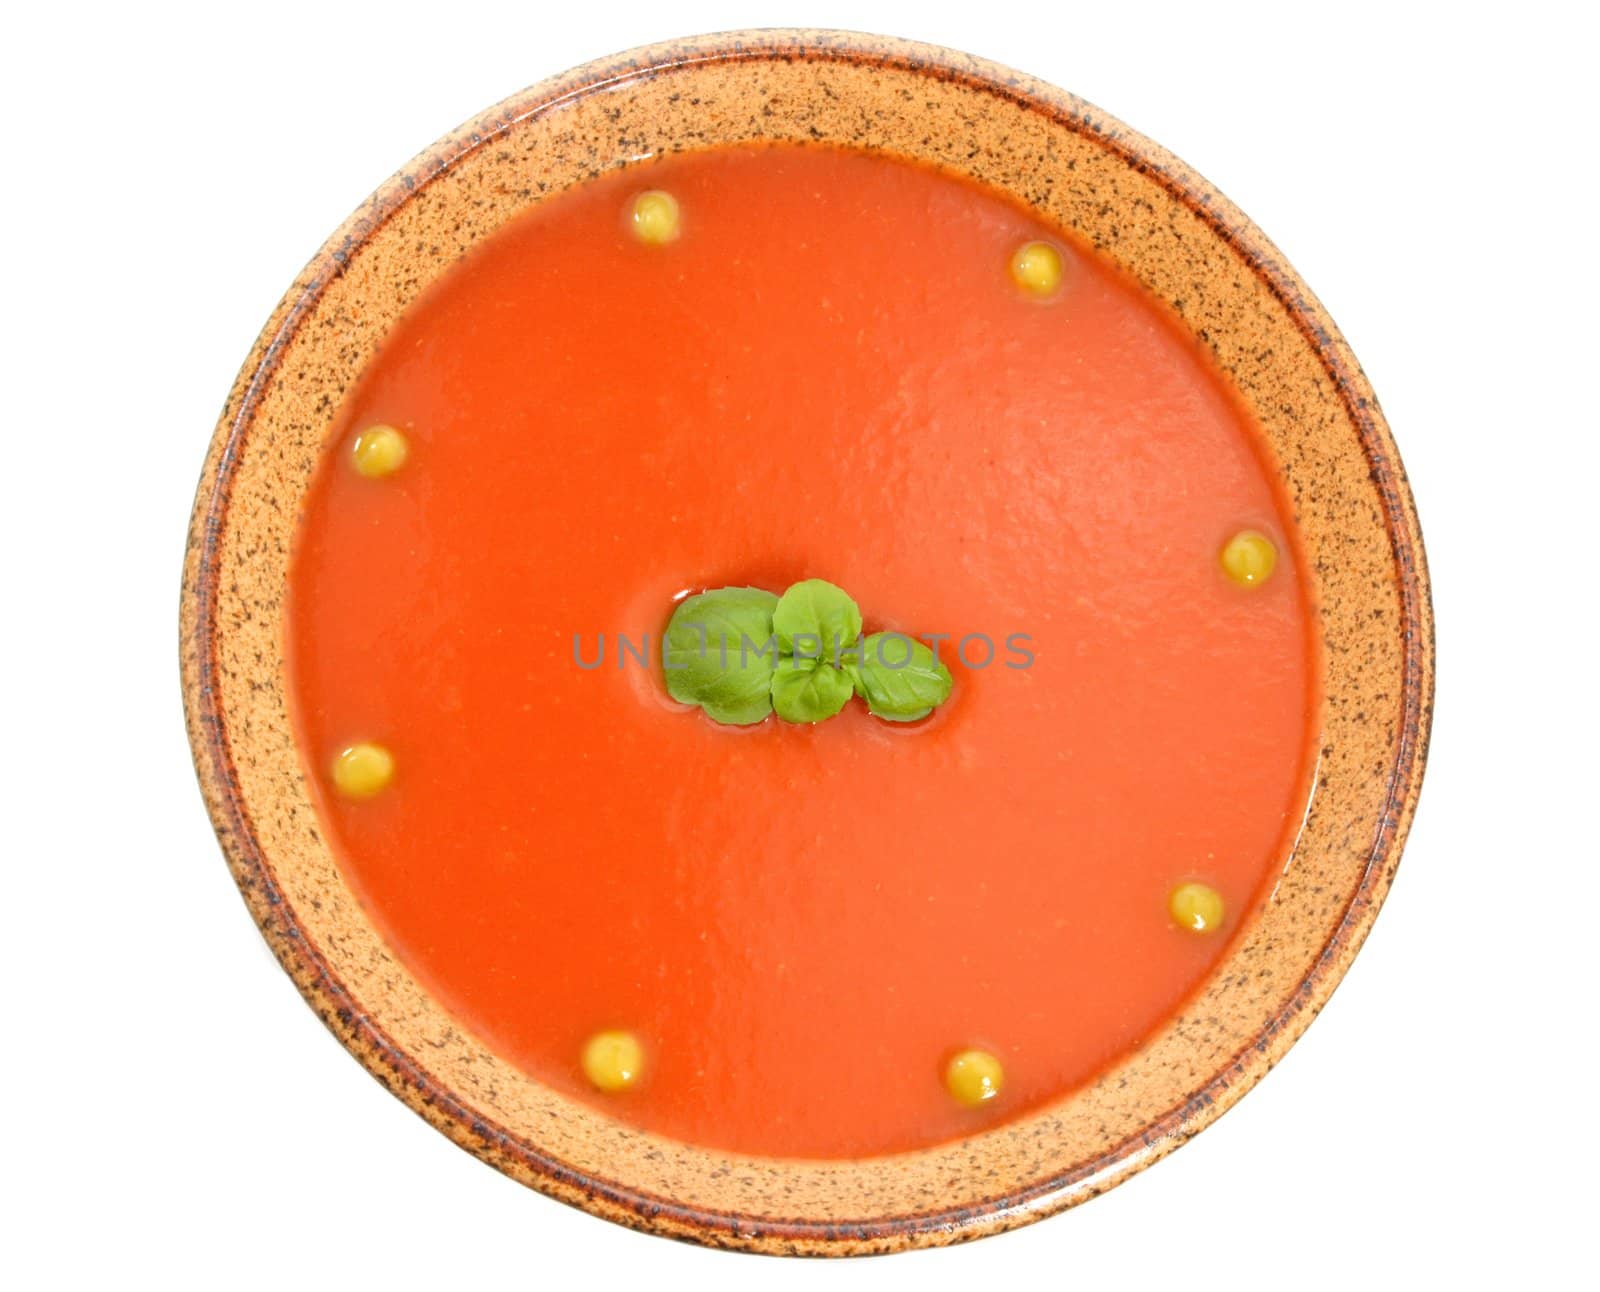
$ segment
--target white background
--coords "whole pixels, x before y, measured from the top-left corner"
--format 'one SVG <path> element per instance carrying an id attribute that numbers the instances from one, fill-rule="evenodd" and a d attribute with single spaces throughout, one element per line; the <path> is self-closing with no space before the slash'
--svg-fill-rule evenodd
<path id="1" fill-rule="evenodd" d="M 12 1287 L 668 1286 L 1183 1286 L 1595 1285 L 1580 1234 L 1594 1226 L 1594 952 L 1600 900 L 1593 826 L 1596 361 L 1593 46 L 1557 5 L 1227 4 L 786 3 L 341 5 L 41 6 L 6 18 L 0 475 L 7 575 L 0 952 L 3 970 L 0 1280 Z M 1343 988 L 1279 1069 L 1206 1135 L 1106 1197 L 1041 1225 L 958 1249 L 826 1266 L 708 1252 L 627 1232 L 523 1190 L 449 1144 L 376 1085 L 318 1024 L 266 952 L 223 866 L 195 788 L 180 718 L 176 631 L 181 545 L 198 469 L 222 398 L 260 323 L 320 240 L 390 172 L 451 127 L 523 85 L 624 47 L 696 31 L 793 23 L 887 31 L 975 51 L 1074 90 L 1179 153 L 1248 211 L 1312 284 L 1352 342 L 1385 405 L 1421 504 L 1440 623 L 1438 719 L 1422 808 L 1391 900 Z"/>

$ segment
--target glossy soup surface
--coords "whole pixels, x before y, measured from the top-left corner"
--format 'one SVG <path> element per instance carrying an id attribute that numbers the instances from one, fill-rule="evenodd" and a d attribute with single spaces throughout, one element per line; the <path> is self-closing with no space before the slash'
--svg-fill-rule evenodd
<path id="1" fill-rule="evenodd" d="M 522 1070 L 633 1124 L 693 1142 L 750 1153 L 823 1157 L 903 1151 L 971 1133 L 1062 1096 L 1138 1045 L 1194 992 L 1279 874 L 1302 814 L 1314 701 L 1308 612 L 1283 502 L 1252 428 L 1200 347 L 1115 269 L 997 195 L 911 164 L 822 149 L 746 149 L 680 157 L 581 185 L 496 234 L 413 305 L 350 396 L 306 506 L 292 572 L 288 642 L 294 702 L 309 777 L 347 880 L 409 968 L 462 1023 Z M 856 703 L 819 726 L 724 727 L 667 699 L 654 646 L 680 593 L 738 583 L 779 591 L 806 576 L 842 584 L 875 628 L 947 634 L 954 695 L 929 721 L 897 728 Z M 587 1037 L 613 1027 L 636 1035 L 646 1058 L 642 1078 L 619 1094 L 597 1092 L 579 1064 Z M 353 740 L 378 741 L 394 754 L 393 783 L 363 802 L 334 791 L 329 763 Z M 1247 590 L 1222 575 L 1217 552 L 1241 528 L 1272 536 L 1282 555 L 1274 578 Z M 1003 1062 L 1002 1094 L 972 1109 L 946 1091 L 945 1063 L 969 1046 Z M 1029 239 L 1052 239 L 1066 257 L 1059 293 L 1032 300 L 1010 278 L 1011 253 Z M 351 467 L 351 440 L 376 422 L 402 429 L 411 447 L 402 470 L 370 480 Z M 1221 932 L 1199 935 L 1173 923 L 1167 894 L 1191 878 L 1214 886 L 1228 906 Z M 629 204 L 647 187 L 678 199 L 681 237 L 647 246 L 630 231 Z M 617 654 L 617 634 L 652 638 L 649 669 Z M 1027 668 L 1005 640 L 1026 633 Z"/>

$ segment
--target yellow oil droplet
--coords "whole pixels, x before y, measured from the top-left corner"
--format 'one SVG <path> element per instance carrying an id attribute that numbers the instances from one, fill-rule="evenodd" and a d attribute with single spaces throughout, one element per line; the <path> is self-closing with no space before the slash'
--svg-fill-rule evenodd
<path id="1" fill-rule="evenodd" d="M 1271 539 L 1257 531 L 1245 530 L 1236 534 L 1224 545 L 1219 556 L 1220 565 L 1229 579 L 1243 587 L 1258 587 L 1272 576 L 1277 562 L 1277 549 Z"/>
<path id="2" fill-rule="evenodd" d="M 338 791 L 347 798 L 362 799 L 373 797 L 389 785 L 394 773 L 394 758 L 384 746 L 368 742 L 358 742 L 342 750 L 334 759 L 331 776 Z"/>
<path id="3" fill-rule="evenodd" d="M 1030 241 L 1017 249 L 1010 262 L 1011 275 L 1016 283 L 1031 296 L 1042 298 L 1054 295 L 1059 289 L 1063 275 L 1063 260 L 1060 250 L 1050 243 L 1042 241 Z"/>
<path id="4" fill-rule="evenodd" d="M 352 447 L 352 460 L 357 471 L 365 477 L 377 478 L 393 474 L 404 465 L 409 455 L 409 444 L 405 435 L 394 427 L 380 424 L 367 428 L 356 437 Z"/>
<path id="5" fill-rule="evenodd" d="M 964 1106 L 975 1107 L 995 1098 L 1000 1092 L 1004 1083 L 1004 1071 L 999 1059 L 991 1053 L 977 1049 L 968 1049 L 957 1054 L 948 1063 L 945 1074 L 946 1085 L 951 1095 Z"/>
<path id="6" fill-rule="evenodd" d="M 634 199 L 631 217 L 632 228 L 636 237 L 645 243 L 657 245 L 669 243 L 679 238 L 681 224 L 679 207 L 676 200 L 671 194 L 658 190 L 652 190 L 640 194 Z"/>
<path id="7" fill-rule="evenodd" d="M 1169 911 L 1173 920 L 1182 928 L 1199 933 L 1212 933 L 1219 929 L 1225 917 L 1225 906 L 1222 896 L 1213 887 L 1197 881 L 1188 881 L 1176 887 L 1169 896 Z"/>
<path id="8" fill-rule="evenodd" d="M 621 1091 L 635 1084 L 641 1073 L 643 1065 L 643 1050 L 637 1038 L 627 1031 L 603 1031 L 591 1037 L 584 1046 L 581 1060 L 584 1073 L 595 1087 L 606 1092 Z"/>

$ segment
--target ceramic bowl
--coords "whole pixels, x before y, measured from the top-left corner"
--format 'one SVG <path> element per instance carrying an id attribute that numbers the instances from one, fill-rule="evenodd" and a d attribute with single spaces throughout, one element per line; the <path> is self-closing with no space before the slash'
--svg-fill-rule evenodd
<path id="1" fill-rule="evenodd" d="M 188 545 L 182 603 L 182 662 L 188 721 L 200 782 L 227 860 L 265 937 L 316 1013 L 381 1084 L 463 1147 L 535 1189 L 627 1225 L 704 1243 L 778 1253 L 868 1253 L 969 1239 L 1037 1219 L 1106 1190 L 1204 1129 L 1268 1071 L 1314 1017 L 1354 957 L 1391 883 L 1421 781 L 1431 704 L 1433 630 L 1417 518 L 1392 438 L 1355 358 L 1314 297 L 1263 235 L 1228 201 L 1170 154 L 1084 102 L 1025 76 L 962 54 L 896 40 L 825 32 L 769 31 L 695 38 L 598 62 L 518 94 L 438 143 L 394 177 L 331 237 L 275 309 L 234 385 L 205 462 Z M 291 731 L 280 621 L 296 514 L 343 397 L 398 316 L 437 276 L 507 221 L 564 189 L 649 156 L 755 139 L 835 144 L 914 158 L 998 188 L 1091 243 L 1166 301 L 1209 348 L 1261 423 L 1291 499 L 1312 578 L 1324 647 L 1321 751 L 1303 835 L 1275 893 L 1198 996 L 1132 1056 L 1065 1100 L 957 1143 L 855 1163 L 738 1158 L 641 1133 L 546 1088 L 494 1055 L 429 997 L 392 953 L 346 887 L 318 826 Z"/>

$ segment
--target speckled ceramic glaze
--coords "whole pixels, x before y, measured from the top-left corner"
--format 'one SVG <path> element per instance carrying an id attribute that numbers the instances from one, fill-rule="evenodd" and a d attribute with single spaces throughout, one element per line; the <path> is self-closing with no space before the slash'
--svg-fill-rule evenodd
<path id="1" fill-rule="evenodd" d="M 1207 1126 L 1273 1065 L 1325 1002 L 1364 938 L 1393 877 L 1421 778 L 1431 703 L 1432 627 L 1417 519 L 1388 429 L 1349 348 L 1299 278 L 1238 210 L 1174 158 L 1085 103 L 1014 72 L 948 51 L 886 39 L 817 32 L 768 32 L 698 38 L 597 63 L 516 96 L 434 146 L 389 182 L 329 240 L 275 310 L 234 386 L 206 459 L 188 545 L 182 605 L 182 663 L 190 733 L 203 792 L 237 882 L 271 946 L 322 1020 L 383 1084 L 454 1140 L 519 1181 L 608 1218 L 671 1236 L 767 1252 L 860 1254 L 969 1239 L 1034 1220 L 1108 1189 Z M 915 158 L 1009 191 L 1045 218 L 1078 233 L 1167 301 L 1213 352 L 1263 426 L 1293 504 L 1321 618 L 1325 702 L 1314 793 L 1296 854 L 1268 904 L 1200 995 L 1135 1054 L 1062 1102 L 957 1143 L 860 1163 L 739 1158 L 643 1134 L 542 1086 L 490 1052 L 426 994 L 387 947 L 345 885 L 318 825 L 291 730 L 281 624 L 296 515 L 342 399 L 401 312 L 455 260 L 518 213 L 575 184 L 654 155 L 757 139 L 832 143 Z"/>

